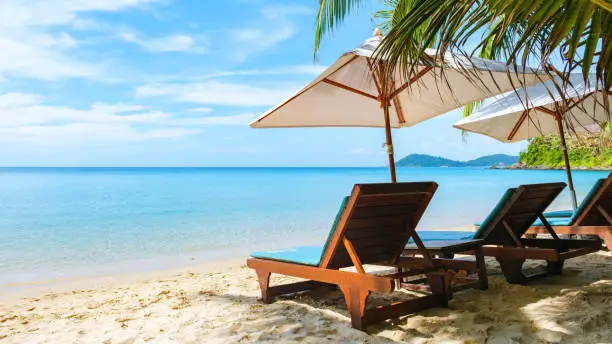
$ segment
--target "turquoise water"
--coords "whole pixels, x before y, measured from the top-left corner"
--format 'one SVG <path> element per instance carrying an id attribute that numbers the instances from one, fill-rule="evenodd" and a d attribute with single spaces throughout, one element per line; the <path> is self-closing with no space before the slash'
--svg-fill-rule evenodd
<path id="1" fill-rule="evenodd" d="M 129 272 L 138 270 L 176 267 L 186 263 L 240 256 L 252 250 L 304 243 L 316 243 L 324 238 L 342 197 L 348 194 L 355 183 L 387 182 L 389 172 L 383 168 L 2 168 L 0 174 L 0 283 L 4 283 L 70 276 Z M 565 181 L 564 171 L 528 171 L 451 168 L 399 168 L 398 174 L 400 181 L 437 181 L 440 186 L 420 225 L 420 229 L 466 226 L 485 217 L 506 188 L 525 183 Z M 573 173 L 579 198 L 583 197 L 596 179 L 606 176 L 607 172 L 578 172 Z M 568 207 L 569 196 L 561 195 L 554 205 L 554 209 Z"/>

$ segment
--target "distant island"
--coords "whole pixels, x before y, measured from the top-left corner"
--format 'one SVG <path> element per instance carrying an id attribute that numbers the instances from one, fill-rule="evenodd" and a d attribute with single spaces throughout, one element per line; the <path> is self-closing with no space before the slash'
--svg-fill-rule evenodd
<path id="1" fill-rule="evenodd" d="M 507 167 L 519 162 L 519 157 L 502 154 L 487 155 L 479 158 L 467 161 L 458 161 L 440 157 L 423 154 L 411 154 L 397 161 L 395 166 L 402 167 Z"/>

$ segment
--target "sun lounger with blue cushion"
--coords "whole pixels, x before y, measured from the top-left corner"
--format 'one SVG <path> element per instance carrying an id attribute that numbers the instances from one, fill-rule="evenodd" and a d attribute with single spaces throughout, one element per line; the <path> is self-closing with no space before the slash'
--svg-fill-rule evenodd
<path id="1" fill-rule="evenodd" d="M 600 246 L 599 242 L 594 240 L 565 240 L 558 237 L 542 213 L 565 187 L 565 183 L 521 185 L 521 187 L 508 189 L 486 219 L 482 223 L 472 238 L 484 240 L 483 252 L 485 256 L 492 256 L 497 259 L 508 282 L 513 283 L 522 283 L 540 276 L 561 273 L 564 260 L 597 251 Z M 542 221 L 548 233 L 552 235 L 553 239 L 541 239 L 521 238 L 538 217 Z M 522 265 L 526 259 L 547 260 L 546 271 L 528 276 L 523 274 Z M 409 245 L 404 252 L 408 255 L 414 253 L 414 246 Z"/>
<path id="2" fill-rule="evenodd" d="M 421 183 L 369 184 L 356 184 L 350 196 L 344 200 L 325 242 L 322 246 L 307 246 L 253 253 L 246 264 L 257 272 L 263 302 L 268 303 L 275 296 L 310 290 L 318 286 L 336 286 L 343 292 L 350 315 L 352 327 L 365 331 L 367 324 L 438 306 L 446 306 L 453 290 L 453 270 L 476 270 L 479 279 L 471 283 L 482 289 L 487 287 L 483 255 L 479 255 L 481 264 L 457 260 L 432 258 L 415 229 L 437 188 L 437 184 L 433 182 Z M 368 295 L 372 292 L 390 293 L 394 290 L 397 281 L 413 276 L 419 276 L 415 289 L 426 292 L 425 296 L 399 303 L 366 309 Z M 274 286 L 270 286 L 270 277 L 272 273 L 302 278 L 306 281 Z M 364 268 L 364 264 L 379 265 L 395 268 L 393 273 L 383 274 L 368 274 Z M 410 239 L 416 244 L 421 257 L 402 257 L 402 251 Z M 471 250 L 482 252 L 482 240 L 469 240 L 460 242 Z M 422 282 L 421 274 L 427 276 Z M 346 270 L 349 266 L 355 270 Z"/>
<path id="3" fill-rule="evenodd" d="M 612 250 L 612 173 L 606 178 L 599 179 L 592 188 L 575 211 L 564 210 L 544 213 L 545 218 L 557 234 L 573 234 L 583 236 L 598 236 L 602 239 L 609 250 Z M 548 232 L 543 222 L 538 219 L 526 234 L 536 234 Z"/>

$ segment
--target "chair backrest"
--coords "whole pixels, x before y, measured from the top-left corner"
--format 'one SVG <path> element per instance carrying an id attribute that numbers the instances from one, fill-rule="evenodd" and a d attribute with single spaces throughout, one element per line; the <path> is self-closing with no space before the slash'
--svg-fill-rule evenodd
<path id="1" fill-rule="evenodd" d="M 416 235 L 415 229 L 438 186 L 435 182 L 410 183 L 358 184 L 354 186 L 350 197 L 345 201 L 323 251 L 320 267 L 327 268 L 340 268 L 354 265 L 344 243 L 344 237 L 352 244 L 359 259 L 362 264 L 393 263 L 397 261 L 410 238 Z"/>
<path id="2" fill-rule="evenodd" d="M 609 219 L 612 214 L 612 173 L 610 173 L 607 178 L 598 180 L 574 213 L 572 218 L 571 225 L 580 226 L 610 226 L 612 223 Z M 608 215 L 604 214 L 605 211 Z"/>
<path id="3" fill-rule="evenodd" d="M 567 185 L 564 183 L 548 183 L 544 184 L 538 184 L 522 185 L 517 188 L 508 189 L 484 222 L 483 222 L 474 236 L 475 239 L 483 239 L 485 244 L 504 245 L 516 246 L 515 238 L 521 238 L 531 225 L 538 217 L 550 204 Z M 509 233 L 509 229 L 513 233 L 514 237 Z"/>

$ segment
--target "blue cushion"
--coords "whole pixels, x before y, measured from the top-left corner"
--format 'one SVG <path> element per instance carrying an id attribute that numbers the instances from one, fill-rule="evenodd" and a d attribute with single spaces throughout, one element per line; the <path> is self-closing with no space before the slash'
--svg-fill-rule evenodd
<path id="1" fill-rule="evenodd" d="M 564 217 L 566 218 L 559 217 L 547 218 L 547 220 L 551 226 L 569 226 L 572 221 L 572 217 Z M 540 219 L 537 219 L 533 224 L 533 226 L 543 226 L 543 224 Z"/>
<path id="2" fill-rule="evenodd" d="M 569 218 L 572 220 L 568 223 L 562 225 L 568 225 L 572 224 L 579 215 L 585 210 L 587 206 L 592 200 L 592 199 L 600 189 L 606 179 L 599 179 L 593 186 L 590 190 L 579 206 L 575 211 L 569 210 L 565 210 L 549 212 L 544 213 L 544 215 L 547 219 L 550 218 Z M 540 224 L 533 224 L 536 225 L 541 225 L 541 221 Z M 563 220 L 562 223 L 566 223 Z"/>
<path id="3" fill-rule="evenodd" d="M 323 251 L 323 246 L 301 246 L 303 247 L 298 247 L 276 250 L 255 252 L 251 254 L 252 257 L 257 258 L 273 260 L 306 265 L 317 266 L 319 265 Z"/>
<path id="4" fill-rule="evenodd" d="M 600 189 L 606 180 L 607 179 L 599 179 L 593 186 L 587 195 L 583 200 L 574 213 L 572 219 L 571 223 L 573 224 L 574 221 L 578 218 L 591 202 L 593 198 L 597 193 Z"/>
<path id="5" fill-rule="evenodd" d="M 561 210 L 559 211 L 545 212 L 544 215 L 547 218 L 556 218 L 560 217 L 564 218 L 568 217 L 570 218 L 573 216 L 574 212 L 575 211 L 569 210 Z"/>
<path id="6" fill-rule="evenodd" d="M 331 228 L 324 246 L 304 246 L 284 249 L 256 252 L 251 254 L 252 257 L 257 258 L 281 261 L 306 265 L 319 266 L 325 251 L 326 251 L 348 202 L 349 197 L 345 197 L 342 202 Z"/>
<path id="7" fill-rule="evenodd" d="M 339 209 L 336 215 L 333 223 L 331 227 L 327 238 L 325 243 L 323 247 L 323 251 L 320 258 L 322 259 L 323 254 L 327 249 L 337 228 L 337 226 L 346 207 L 348 203 L 349 197 L 347 196 L 348 197 L 344 197 L 342 201 Z"/>
<path id="8" fill-rule="evenodd" d="M 423 242 L 431 241 L 450 240 L 469 240 L 473 238 L 473 233 L 469 232 L 459 231 L 417 231 L 418 235 Z M 412 237 L 409 243 L 413 243 Z"/>

